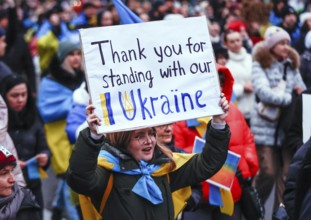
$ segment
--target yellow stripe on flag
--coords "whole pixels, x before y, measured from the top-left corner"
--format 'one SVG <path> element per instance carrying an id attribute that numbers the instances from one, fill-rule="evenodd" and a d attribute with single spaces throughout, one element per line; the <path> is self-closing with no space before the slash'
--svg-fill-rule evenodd
<path id="1" fill-rule="evenodd" d="M 40 177 L 42 179 L 48 178 L 48 176 L 46 172 L 40 167 L 39 166 L 39 170 L 38 168 Z"/>
<path id="2" fill-rule="evenodd" d="M 211 118 L 212 117 L 201 117 L 203 118 L 198 118 L 197 121 L 201 123 L 201 124 L 195 127 L 195 128 L 200 135 L 200 137 L 204 137 L 206 131 L 207 125 Z"/>
<path id="3" fill-rule="evenodd" d="M 101 105 L 103 113 L 104 123 L 106 125 L 110 125 L 108 114 L 108 111 L 106 105 L 106 99 L 104 94 L 100 94 Z"/>
<path id="4" fill-rule="evenodd" d="M 224 189 L 220 188 L 220 191 L 223 203 L 223 207 L 220 207 L 221 213 L 228 214 L 226 215 L 232 216 L 234 211 L 234 202 L 232 196 L 231 191 L 228 191 Z"/>

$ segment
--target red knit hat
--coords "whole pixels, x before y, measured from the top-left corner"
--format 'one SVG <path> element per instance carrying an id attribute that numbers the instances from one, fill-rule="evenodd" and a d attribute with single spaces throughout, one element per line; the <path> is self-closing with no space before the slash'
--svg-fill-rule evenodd
<path id="1" fill-rule="evenodd" d="M 240 32 L 242 27 L 246 30 L 244 31 L 247 31 L 247 27 L 246 23 L 242 22 L 244 21 L 239 20 L 235 20 L 231 22 L 227 25 L 227 29 L 230 30 L 231 30 L 235 31 Z"/>
<path id="2" fill-rule="evenodd" d="M 0 169 L 1 169 L 6 166 L 9 165 L 16 165 L 16 159 L 13 154 L 4 147 L 1 144 L 0 146 Z"/>

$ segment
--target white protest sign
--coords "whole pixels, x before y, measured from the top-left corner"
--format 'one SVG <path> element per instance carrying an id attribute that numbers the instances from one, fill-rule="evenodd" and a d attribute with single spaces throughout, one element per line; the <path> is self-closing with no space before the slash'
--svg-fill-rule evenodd
<path id="1" fill-rule="evenodd" d="M 302 94 L 302 98 L 303 112 L 302 116 L 303 122 L 302 120 L 303 126 L 303 143 L 307 142 L 311 136 L 311 120 L 310 116 L 311 108 L 311 95 L 307 94 Z"/>
<path id="2" fill-rule="evenodd" d="M 202 17 L 184 19 L 143 23 L 84 29 L 80 29 L 80 35 L 90 95 L 93 103 L 96 107 L 95 113 L 102 119 L 102 125 L 98 127 L 98 132 L 103 133 L 147 127 L 178 121 L 223 113 L 218 105 L 220 98 L 220 90 L 212 46 L 210 40 L 206 18 Z"/>

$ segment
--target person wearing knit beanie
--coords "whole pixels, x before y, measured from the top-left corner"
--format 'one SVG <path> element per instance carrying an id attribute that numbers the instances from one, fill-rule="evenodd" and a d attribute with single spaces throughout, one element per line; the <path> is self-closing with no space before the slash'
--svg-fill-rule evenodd
<path id="1" fill-rule="evenodd" d="M 296 45 L 294 45 L 295 48 L 299 54 L 301 54 L 307 49 L 305 45 L 306 36 L 307 34 L 311 29 L 311 12 L 304 12 L 299 15 L 299 32 L 300 30 L 299 38 L 297 41 Z"/>
<path id="2" fill-rule="evenodd" d="M 304 52 L 300 54 L 300 64 L 301 62 L 300 68 L 300 72 L 303 79 L 308 89 L 310 87 L 311 89 L 311 71 L 310 73 L 311 64 L 310 60 L 311 54 L 311 30 L 306 34 L 304 42 L 305 48 Z"/>
<path id="3" fill-rule="evenodd" d="M 311 19 L 311 12 L 305 12 L 299 15 L 300 24 L 303 25 L 307 20 Z"/>
<path id="4" fill-rule="evenodd" d="M 35 202 L 35 197 L 28 188 L 20 186 L 16 183 L 16 178 L 14 172 L 13 172 L 16 166 L 16 159 L 12 153 L 0 144 L 0 211 L 0 219 L 13 219 L 17 220 L 26 219 L 38 220 L 42 219 L 39 212 L 40 208 L 36 201 Z"/>
<path id="5" fill-rule="evenodd" d="M 231 21 L 227 26 L 228 31 L 229 30 L 233 30 L 239 32 L 242 30 L 240 29 L 245 29 L 243 30 L 247 31 L 247 27 L 246 23 L 240 20 L 233 20 L 235 21 Z"/>
<path id="6" fill-rule="evenodd" d="M 294 15 L 297 16 L 297 13 L 293 7 L 290 6 L 286 6 L 282 8 L 280 12 L 281 17 L 283 20 L 286 16 L 290 15 Z"/>
<path id="7" fill-rule="evenodd" d="M 15 168 L 16 164 L 16 159 L 12 153 L 4 147 L 5 146 L 0 145 L 0 170 L 9 165 L 13 165 Z"/>
<path id="8" fill-rule="evenodd" d="M 264 40 L 268 49 L 272 49 L 276 44 L 283 40 L 288 40 L 290 43 L 291 41 L 291 39 L 289 34 L 283 29 L 279 27 L 275 26 L 270 26 L 266 31 L 264 35 Z"/>
<path id="9" fill-rule="evenodd" d="M 228 24 L 226 29 L 229 31 L 233 31 L 238 32 L 241 34 L 242 38 L 243 46 L 247 51 L 249 54 L 252 50 L 253 44 L 248 34 L 248 29 L 246 23 L 241 20 L 235 20 L 228 23 Z"/>
<path id="10" fill-rule="evenodd" d="M 305 41 L 304 44 L 305 42 L 305 46 L 307 49 L 311 49 L 311 31 L 309 31 L 306 36 L 305 39 Z"/>
<path id="11" fill-rule="evenodd" d="M 17 85 L 24 83 L 26 84 L 26 80 L 20 76 L 15 74 L 10 74 L 2 79 L 0 83 L 0 93 L 3 94 L 3 95 L 8 93 L 11 89 Z"/>
<path id="12" fill-rule="evenodd" d="M 286 31 L 290 36 L 291 40 L 291 46 L 295 46 L 300 36 L 300 28 L 298 20 L 299 19 L 297 13 L 294 8 L 293 8 L 289 6 L 285 6 L 281 11 L 281 16 L 282 20 L 281 23 L 277 24 L 276 26 L 280 27 Z"/>
<path id="13" fill-rule="evenodd" d="M 294 41 L 290 34 L 281 27 L 272 26 L 268 27 L 264 35 L 264 41 L 257 44 L 253 51 L 253 56 L 252 75 L 251 77 L 254 88 L 256 100 L 256 104 L 253 109 L 252 113 L 250 126 L 254 136 L 257 149 L 258 158 L 260 166 L 259 175 L 255 178 L 254 185 L 258 192 L 262 202 L 266 206 L 269 202 L 269 197 L 272 196 L 274 202 L 270 205 L 272 212 L 278 210 L 280 204 L 284 202 L 284 178 L 287 174 L 289 164 L 293 156 L 294 151 L 284 150 L 285 149 L 295 149 L 285 146 L 287 143 L 288 132 L 291 122 L 297 120 L 291 111 L 294 107 L 295 99 L 299 94 L 307 88 L 303 81 L 299 71 L 299 55 L 293 47 L 289 43 Z M 281 114 L 275 118 L 271 118 L 269 114 L 281 110 Z M 273 219 L 271 212 L 266 212 L 263 219 Z M 272 107 L 264 113 L 260 107 L 267 108 Z"/>
<path id="14" fill-rule="evenodd" d="M 81 49 L 79 44 L 71 42 L 72 41 L 62 41 L 59 45 L 59 47 L 57 53 L 58 60 L 62 63 L 68 54 L 69 54 L 76 50 L 80 51 Z"/>
<path id="15" fill-rule="evenodd" d="M 79 215 L 75 205 L 70 200 L 69 196 L 70 192 L 64 177 L 66 173 L 72 147 L 65 131 L 66 119 L 73 103 L 73 91 L 80 86 L 84 79 L 84 71 L 82 65 L 82 58 L 79 45 L 69 41 L 61 41 L 56 55 L 52 60 L 47 75 L 42 78 L 38 92 L 38 98 L 37 100 L 39 112 L 44 123 L 46 137 L 48 141 L 48 145 L 53 155 L 53 160 L 51 160 L 51 164 L 57 177 L 57 181 L 58 189 L 53 198 L 52 211 L 52 219 L 61 219 L 62 215 L 66 213 L 69 219 L 79 219 Z M 54 98 L 57 93 L 57 99 Z"/>

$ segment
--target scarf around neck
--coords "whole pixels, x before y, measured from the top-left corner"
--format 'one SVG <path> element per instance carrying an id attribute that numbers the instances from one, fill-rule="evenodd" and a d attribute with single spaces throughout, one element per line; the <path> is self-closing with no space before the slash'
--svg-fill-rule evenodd
<path id="1" fill-rule="evenodd" d="M 141 168 L 146 166 L 149 168 L 142 168 L 142 171 L 138 171 L 141 169 L 135 169 L 127 173 L 129 175 L 141 175 L 145 176 L 139 181 L 145 182 L 142 187 L 138 190 L 137 195 L 141 196 L 146 199 L 149 201 L 151 200 L 155 203 L 159 204 L 163 202 L 162 193 L 156 189 L 159 189 L 155 182 L 153 181 L 152 176 L 162 176 L 179 169 L 181 167 L 191 159 L 195 154 L 173 153 L 173 159 L 176 165 L 172 171 L 171 164 L 168 160 L 160 165 L 150 164 L 141 164 Z M 174 219 L 176 219 L 180 212 L 184 209 L 186 205 L 186 201 L 190 198 L 191 194 L 191 187 L 189 186 L 174 191 L 172 194 L 172 200 L 174 207 Z M 100 151 L 98 158 L 98 165 L 108 170 L 115 172 L 123 173 L 120 168 L 119 162 L 119 158 L 113 155 L 104 149 Z M 92 203 L 90 198 L 83 195 L 79 195 L 79 199 L 83 214 L 86 218 L 84 219 L 101 219 L 102 213 L 99 213 Z M 134 185 L 137 186 L 139 189 L 138 185 Z"/>
<path id="2" fill-rule="evenodd" d="M 159 170 L 161 166 L 160 165 L 150 164 L 144 161 L 139 161 L 139 168 L 128 170 L 122 170 L 119 165 L 119 158 L 116 157 L 107 151 L 105 150 L 101 150 L 99 154 L 99 158 L 105 158 L 106 160 L 110 165 L 110 167 L 109 167 L 112 171 L 129 175 L 141 175 L 140 179 L 137 182 L 131 191 L 138 195 L 146 199 L 151 202 L 151 203 L 156 205 L 162 203 L 163 201 L 162 193 L 152 177 L 151 176 L 155 171 Z"/>
<path id="3" fill-rule="evenodd" d="M 243 47 L 242 47 L 239 53 L 235 53 L 228 50 L 229 58 L 229 60 L 232 60 L 236 62 L 239 62 L 246 59 L 248 54 L 245 48 Z"/>
<path id="4" fill-rule="evenodd" d="M 4 197 L 0 196 L 0 219 L 13 220 L 16 218 L 17 213 L 19 210 L 22 203 L 24 197 L 24 193 L 18 187 L 16 183 L 15 184 L 13 187 L 13 191 L 11 195 Z"/>

